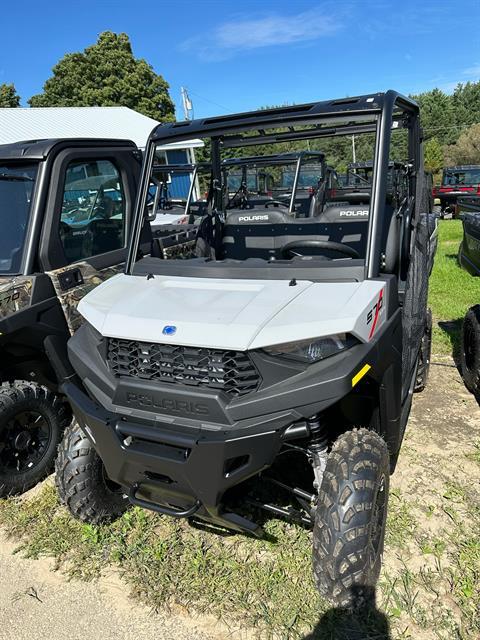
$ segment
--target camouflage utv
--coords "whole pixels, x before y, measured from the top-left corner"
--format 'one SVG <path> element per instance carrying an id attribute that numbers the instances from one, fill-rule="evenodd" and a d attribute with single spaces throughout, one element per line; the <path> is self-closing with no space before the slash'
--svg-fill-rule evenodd
<path id="1" fill-rule="evenodd" d="M 0 497 L 21 493 L 34 485 L 51 471 L 59 440 L 72 418 L 70 407 L 58 390 L 58 382 L 71 374 L 67 370 L 66 343 L 80 323 L 76 308 L 81 298 L 95 286 L 121 270 L 126 256 L 126 240 L 140 169 L 140 154 L 133 142 L 122 140 L 63 139 L 22 142 L 0 146 L 0 414 Z"/>

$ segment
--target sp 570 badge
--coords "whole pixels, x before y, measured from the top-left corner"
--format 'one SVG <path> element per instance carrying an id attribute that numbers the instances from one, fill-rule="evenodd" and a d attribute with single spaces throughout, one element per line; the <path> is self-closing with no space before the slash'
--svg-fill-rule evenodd
<path id="1" fill-rule="evenodd" d="M 377 325 L 378 319 L 380 312 L 383 307 L 383 293 L 384 289 L 382 289 L 379 294 L 378 300 L 374 305 L 367 313 L 367 325 L 371 325 L 371 327 L 369 335 L 369 339 L 371 339 L 375 331 Z"/>

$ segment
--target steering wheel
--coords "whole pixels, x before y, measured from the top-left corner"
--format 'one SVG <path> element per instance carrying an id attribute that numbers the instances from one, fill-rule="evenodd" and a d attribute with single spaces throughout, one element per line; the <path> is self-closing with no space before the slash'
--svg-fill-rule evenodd
<path id="1" fill-rule="evenodd" d="M 348 245 L 341 243 L 332 241 L 309 239 L 307 240 L 297 240 L 288 243 L 281 248 L 281 255 L 285 258 L 289 258 L 296 255 L 300 256 L 304 254 L 294 252 L 294 249 L 302 249 L 300 248 L 309 249 L 317 249 L 337 252 L 351 258 L 356 259 L 360 258 L 359 253 L 353 248 Z"/>
<path id="2" fill-rule="evenodd" d="M 283 207 L 289 208 L 289 204 L 278 200 L 269 200 L 265 203 L 264 207 L 268 209 L 269 205 L 273 205 L 276 207 L 278 207 L 280 205 L 285 206 Z"/>

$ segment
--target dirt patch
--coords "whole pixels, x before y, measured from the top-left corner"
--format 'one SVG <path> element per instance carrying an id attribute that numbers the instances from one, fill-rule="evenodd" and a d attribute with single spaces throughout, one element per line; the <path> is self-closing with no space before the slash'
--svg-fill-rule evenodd
<path id="1" fill-rule="evenodd" d="M 466 389 L 452 360 L 448 358 L 434 358 L 428 386 L 422 394 L 416 395 L 397 469 L 392 478 L 390 525 L 394 529 L 397 514 L 412 526 L 404 526 L 405 544 L 401 550 L 398 545 L 387 545 L 384 561 L 383 605 L 397 617 L 392 626 L 400 638 L 406 637 L 420 640 L 462 638 L 480 639 L 478 624 L 478 588 L 472 585 L 479 578 L 480 565 L 478 528 L 480 524 L 480 465 L 473 455 L 480 440 L 480 409 L 475 399 Z M 408 635 L 400 634 L 402 628 Z"/>

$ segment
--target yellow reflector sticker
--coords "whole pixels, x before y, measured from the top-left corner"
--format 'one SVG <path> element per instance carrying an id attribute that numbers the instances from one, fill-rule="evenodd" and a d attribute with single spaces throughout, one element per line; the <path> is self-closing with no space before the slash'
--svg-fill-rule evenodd
<path id="1" fill-rule="evenodd" d="M 365 364 L 362 368 L 352 379 L 352 387 L 354 387 L 368 372 L 371 368 L 371 365 L 367 364 Z"/>

